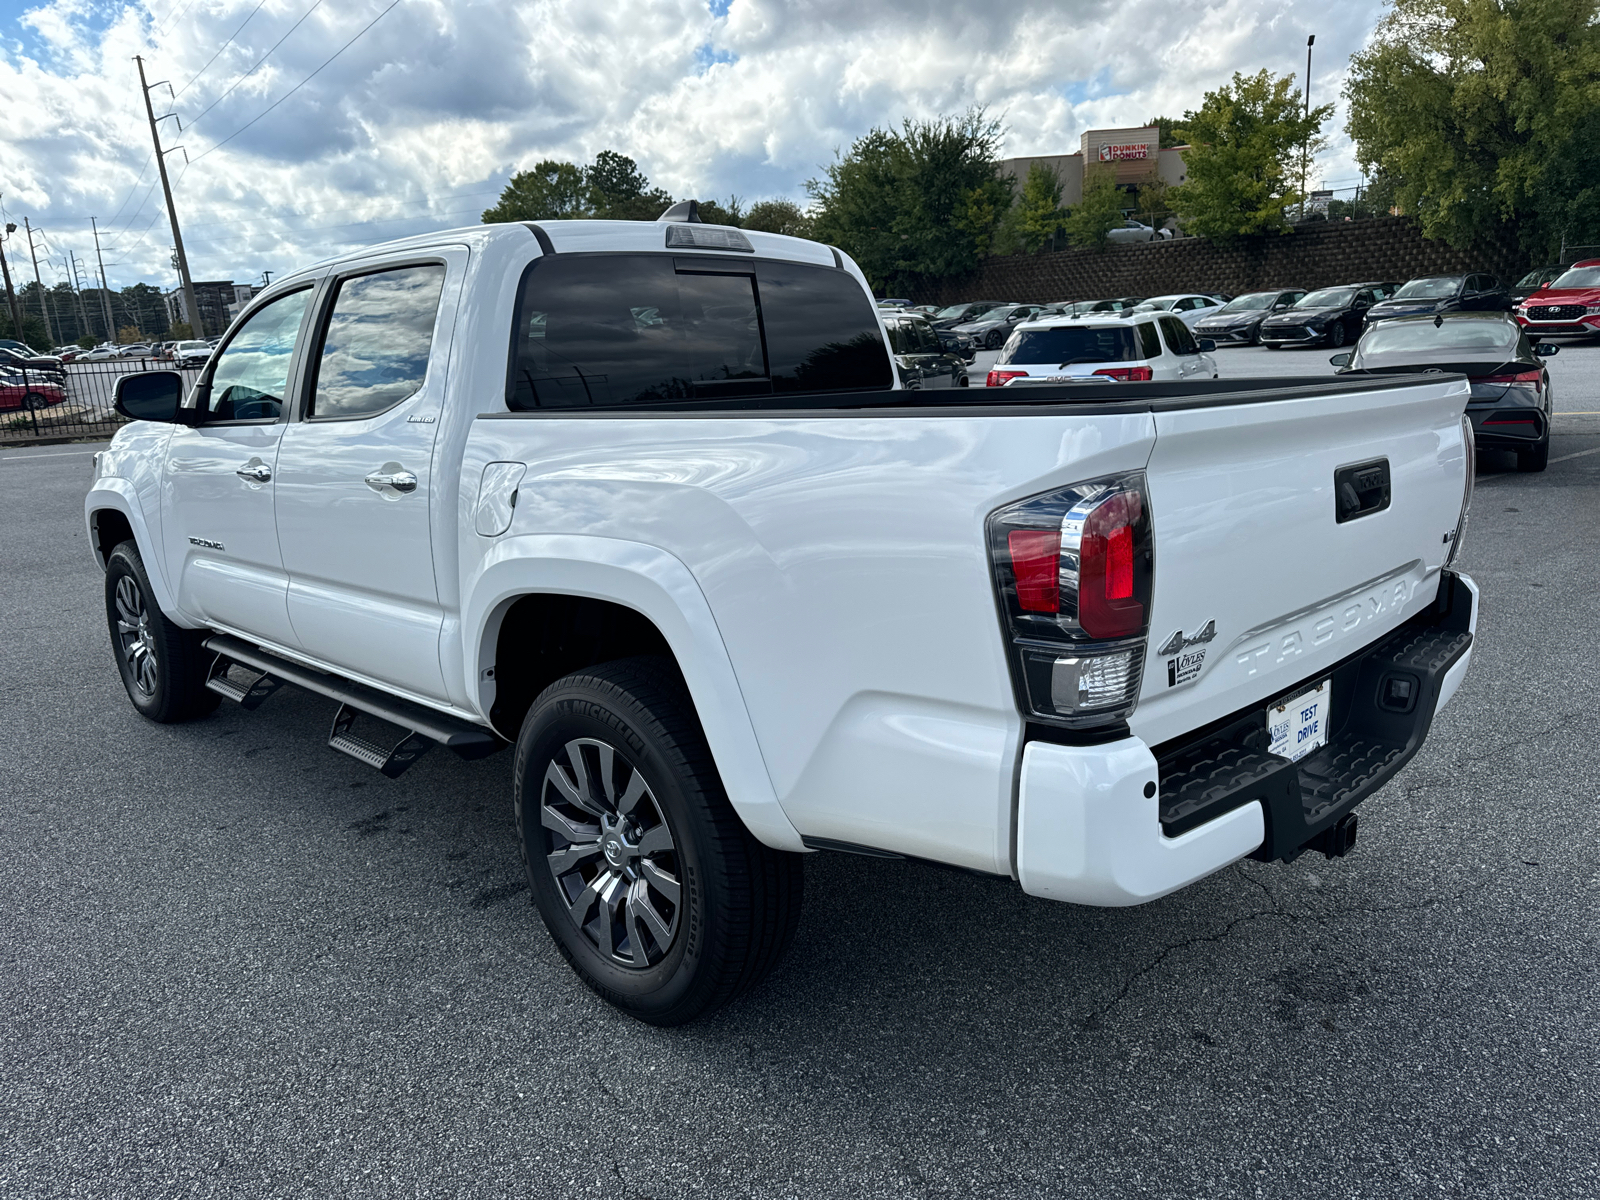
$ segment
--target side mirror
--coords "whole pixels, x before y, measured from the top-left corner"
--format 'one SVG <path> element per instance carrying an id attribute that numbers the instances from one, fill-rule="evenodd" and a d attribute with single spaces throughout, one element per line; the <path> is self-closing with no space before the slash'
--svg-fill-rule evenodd
<path id="1" fill-rule="evenodd" d="M 1215 339 L 1203 338 L 1198 340 L 1198 347 L 1200 352 L 1205 353 L 1211 353 L 1217 349 Z"/>
<path id="2" fill-rule="evenodd" d="M 142 420 L 178 424 L 184 382 L 181 374 L 176 371 L 133 372 L 120 376 L 116 382 L 114 407 L 118 413 L 132 420 Z"/>
<path id="3" fill-rule="evenodd" d="M 1349 352 L 1332 355 L 1329 360 L 1332 365 L 1341 369 L 1348 367 L 1353 358 L 1353 354 Z"/>
<path id="4" fill-rule="evenodd" d="M 1543 343 L 1539 343 L 1534 348 L 1534 353 L 1541 358 L 1546 358 L 1557 355 L 1561 349 L 1557 344 Z"/>

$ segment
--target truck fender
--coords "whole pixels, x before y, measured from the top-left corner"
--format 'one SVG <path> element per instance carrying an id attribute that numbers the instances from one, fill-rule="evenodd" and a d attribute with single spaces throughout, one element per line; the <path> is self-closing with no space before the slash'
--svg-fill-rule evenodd
<path id="1" fill-rule="evenodd" d="M 689 568 L 678 558 L 658 548 L 631 541 L 582 535 L 528 534 L 498 540 L 467 586 L 462 621 L 469 673 L 465 690 L 485 715 L 493 701 L 493 682 L 484 673 L 493 663 L 502 619 L 516 599 L 532 593 L 564 594 L 607 601 L 634 609 L 655 624 L 676 656 L 731 803 L 753 836 L 772 848 L 802 852 L 802 839 L 781 808 L 725 645 L 708 602 Z"/>
<path id="2" fill-rule="evenodd" d="M 84 514 L 91 547 L 96 547 L 94 515 L 103 510 L 115 510 L 125 518 L 130 526 L 158 605 L 167 618 L 181 627 L 195 628 L 194 624 L 181 615 L 165 572 L 166 563 L 146 523 L 134 484 L 124 477 L 108 476 L 97 479 L 85 497 Z M 105 558 L 97 548 L 94 552 L 102 570 L 106 565 Z"/>

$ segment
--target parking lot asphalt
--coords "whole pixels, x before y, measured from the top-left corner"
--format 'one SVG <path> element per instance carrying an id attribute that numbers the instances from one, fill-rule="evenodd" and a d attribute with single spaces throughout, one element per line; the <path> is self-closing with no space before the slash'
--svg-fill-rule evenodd
<path id="1" fill-rule="evenodd" d="M 0 775 L 0 1196 L 451 1197 L 1586 1197 L 1600 1194 L 1600 1001 L 1596 991 L 1597 829 L 1600 435 L 1558 433 L 1547 473 L 1523 476 L 1483 462 L 1463 563 L 1484 588 L 1473 670 L 1415 762 L 1363 806 L 1359 845 L 1347 859 L 1240 865 L 1139 909 L 1096 910 L 1031 899 L 1013 885 L 912 864 L 817 854 L 808 860 L 806 910 L 793 952 L 773 977 L 735 1006 L 691 1028 L 656 1031 L 607 1009 L 567 970 L 532 911 L 512 839 L 509 754 L 469 764 L 438 751 L 394 782 L 325 747 L 333 703 L 285 689 L 252 714 L 230 706 L 197 723 L 159 728 L 136 716 L 117 681 L 81 515 L 89 449 L 0 451 L 4 714 Z"/>

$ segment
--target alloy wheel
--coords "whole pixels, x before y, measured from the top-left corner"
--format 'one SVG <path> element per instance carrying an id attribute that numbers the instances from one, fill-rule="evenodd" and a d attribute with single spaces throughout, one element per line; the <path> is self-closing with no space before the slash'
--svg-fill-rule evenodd
<path id="1" fill-rule="evenodd" d="M 132 575 L 124 575 L 117 581 L 115 595 L 117 633 L 123 655 L 128 664 L 130 676 L 136 689 L 145 697 L 154 697 L 158 678 L 158 664 L 154 636 L 150 624 L 150 613 L 138 583 Z"/>
<path id="2" fill-rule="evenodd" d="M 540 814 L 546 859 L 570 918 L 593 946 L 614 965 L 641 971 L 660 962 L 672 945 L 681 913 L 678 852 L 663 810 L 643 774 L 615 747 L 598 739 L 582 738 L 567 742 L 548 762 L 540 790 Z"/>

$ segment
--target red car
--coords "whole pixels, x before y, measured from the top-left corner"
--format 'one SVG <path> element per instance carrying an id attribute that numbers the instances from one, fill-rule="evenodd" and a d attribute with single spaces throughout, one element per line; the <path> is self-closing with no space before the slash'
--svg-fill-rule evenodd
<path id="1" fill-rule="evenodd" d="M 1600 258 L 1577 262 L 1552 282 L 1540 288 L 1515 307 L 1516 319 L 1533 339 L 1550 334 L 1600 334 Z"/>
<path id="2" fill-rule="evenodd" d="M 30 381 L 24 386 L 19 375 L 0 375 L 0 410 L 40 409 L 62 403 L 66 399 L 64 390 L 55 384 Z"/>

